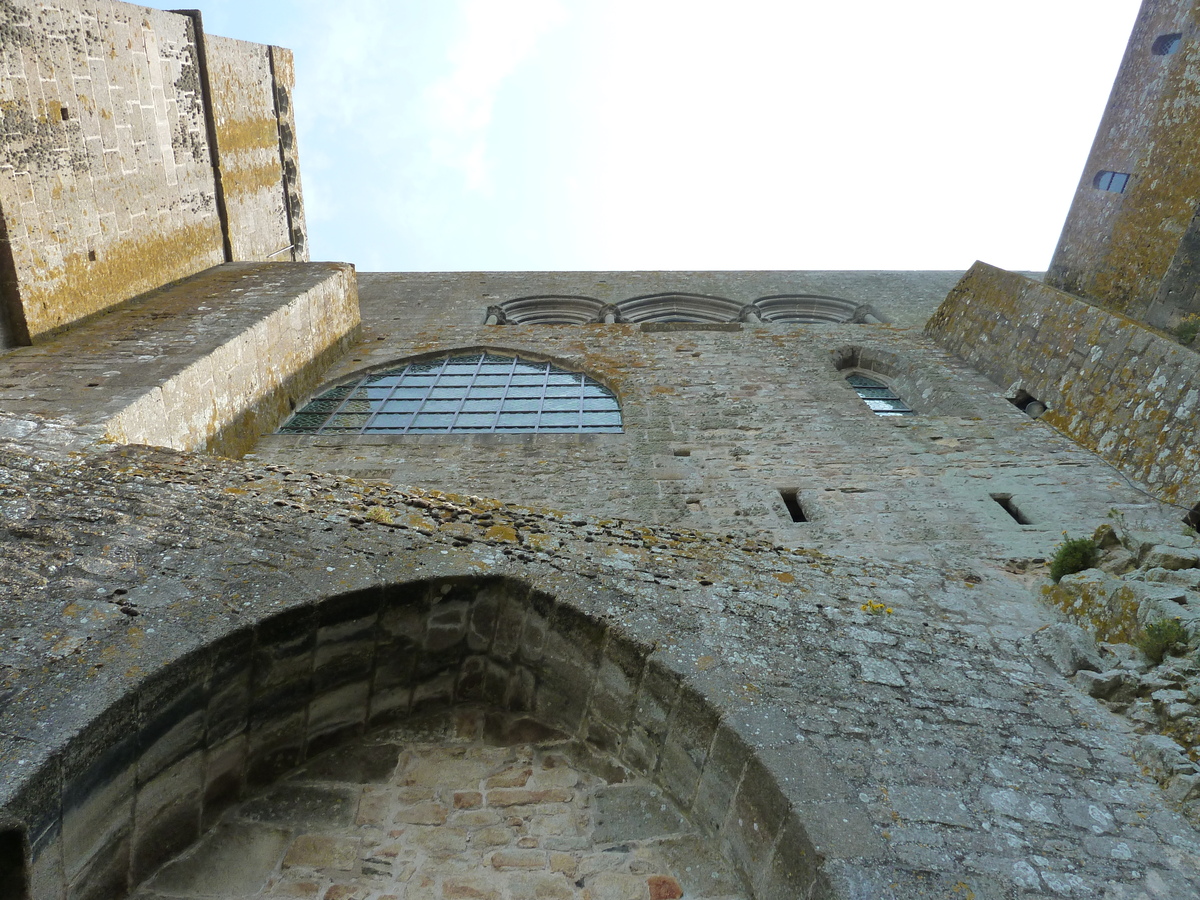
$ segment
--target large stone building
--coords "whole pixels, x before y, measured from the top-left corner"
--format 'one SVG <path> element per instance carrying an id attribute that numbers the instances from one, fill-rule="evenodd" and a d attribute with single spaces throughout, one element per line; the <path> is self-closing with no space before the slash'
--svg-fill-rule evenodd
<path id="1" fill-rule="evenodd" d="M 1179 342 L 1196 307 L 1193 265 L 1200 4 L 1146 0 L 1049 274 L 1010 273 L 977 262 L 968 272 L 356 273 L 350 264 L 308 262 L 287 51 L 206 35 L 199 12 L 168 13 L 106 0 L 0 0 L 0 280 L 5 318 L 0 384 L 0 900 L 59 898 L 692 898 L 1200 898 L 1200 583 L 1197 353 Z M 1097 535 L 1101 565 L 1051 584 L 1044 563 L 1064 537 Z M 1145 640 L 1181 626 L 1187 642 Z"/>

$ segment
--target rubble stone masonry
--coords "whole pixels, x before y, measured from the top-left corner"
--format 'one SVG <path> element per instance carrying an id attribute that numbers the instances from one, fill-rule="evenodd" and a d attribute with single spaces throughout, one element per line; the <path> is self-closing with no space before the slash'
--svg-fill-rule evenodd
<path id="1" fill-rule="evenodd" d="M 1136 321 L 1108 311 L 1023 276 L 977 262 L 950 294 L 926 328 L 936 341 L 971 364 L 997 384 L 1028 393 L 1048 406 L 1043 420 L 1149 487 L 1161 498 L 1190 508 L 1200 497 L 1200 452 L 1197 448 L 1195 427 L 1200 391 L 1200 355 Z"/>

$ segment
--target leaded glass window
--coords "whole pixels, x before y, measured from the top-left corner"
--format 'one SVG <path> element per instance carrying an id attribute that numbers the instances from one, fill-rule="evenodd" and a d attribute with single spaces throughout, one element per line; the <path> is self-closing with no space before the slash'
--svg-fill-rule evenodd
<path id="1" fill-rule="evenodd" d="M 482 353 L 411 363 L 395 369 L 368 374 L 356 382 L 337 386 L 314 398 L 278 430 L 282 434 L 400 434 L 462 432 L 622 432 L 622 422 L 616 396 L 607 388 L 582 373 L 570 372 L 546 362 Z"/>
<path id="2" fill-rule="evenodd" d="M 846 379 L 860 397 L 875 414 L 881 416 L 902 416 L 915 415 L 914 411 L 885 383 L 858 373 L 847 375 Z"/>

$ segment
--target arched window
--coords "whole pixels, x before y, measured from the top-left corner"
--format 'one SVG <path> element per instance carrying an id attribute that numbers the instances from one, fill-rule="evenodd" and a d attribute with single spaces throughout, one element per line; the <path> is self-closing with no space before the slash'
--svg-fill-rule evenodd
<path id="1" fill-rule="evenodd" d="M 906 416 L 915 415 L 914 411 L 884 382 L 855 371 L 845 377 L 847 381 L 866 404 L 877 416 Z"/>
<path id="2" fill-rule="evenodd" d="M 284 434 L 398 434 L 464 432 L 622 432 L 622 420 L 617 399 L 609 389 L 581 373 L 570 372 L 548 363 L 489 353 L 477 353 L 411 363 L 387 371 L 375 372 L 326 391 L 297 412 L 278 432 Z"/>
<path id="3" fill-rule="evenodd" d="M 1182 33 L 1169 33 L 1158 36 L 1152 44 L 1152 51 L 1153 55 L 1162 56 L 1172 55 L 1176 52 L 1181 42 Z"/>

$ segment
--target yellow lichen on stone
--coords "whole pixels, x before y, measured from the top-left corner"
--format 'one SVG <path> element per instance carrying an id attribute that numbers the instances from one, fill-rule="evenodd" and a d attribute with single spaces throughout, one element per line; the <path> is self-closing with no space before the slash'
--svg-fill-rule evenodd
<path id="1" fill-rule="evenodd" d="M 496 524 L 487 529 L 483 536 L 485 540 L 509 543 L 515 543 L 519 541 L 519 537 L 514 526 L 503 524 Z"/>

